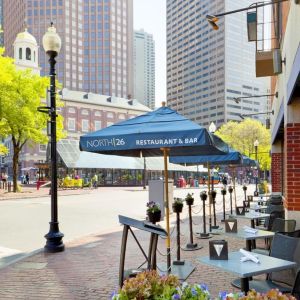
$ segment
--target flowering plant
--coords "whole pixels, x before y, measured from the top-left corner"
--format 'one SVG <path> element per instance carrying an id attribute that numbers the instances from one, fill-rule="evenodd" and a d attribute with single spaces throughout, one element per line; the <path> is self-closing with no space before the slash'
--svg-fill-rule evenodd
<path id="1" fill-rule="evenodd" d="M 194 193 L 189 194 L 191 193 L 188 193 L 185 198 L 185 200 L 187 200 L 194 199 L 193 194 Z"/>
<path id="2" fill-rule="evenodd" d="M 119 293 L 113 293 L 112 300 L 128 300 L 132 299 L 139 300 L 178 300 L 176 299 L 185 300 L 205 300 L 210 298 L 210 295 L 207 289 L 206 285 L 189 285 L 185 283 L 181 285 L 177 277 L 173 275 L 169 275 L 161 276 L 155 271 L 146 271 L 138 274 L 135 278 L 131 278 L 125 281 L 123 286 Z"/>
<path id="3" fill-rule="evenodd" d="M 218 299 L 221 300 L 272 300 L 296 300 L 296 298 L 290 295 L 283 294 L 277 289 L 272 289 L 265 293 L 259 293 L 254 290 L 249 291 L 245 296 L 244 293 L 234 293 L 220 292 L 219 295 Z"/>
<path id="4" fill-rule="evenodd" d="M 182 198 L 178 198 L 174 197 L 174 201 L 173 204 L 178 205 L 183 205 L 183 201 Z"/>
<path id="5" fill-rule="evenodd" d="M 161 209 L 159 203 L 153 202 L 155 201 L 151 201 L 147 203 L 147 212 L 148 212 L 152 213 L 161 211 Z"/>

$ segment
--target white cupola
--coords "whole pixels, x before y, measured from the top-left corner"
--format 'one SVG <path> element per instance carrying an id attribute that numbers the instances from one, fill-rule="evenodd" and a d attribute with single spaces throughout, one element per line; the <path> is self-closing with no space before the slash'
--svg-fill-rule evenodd
<path id="1" fill-rule="evenodd" d="M 13 45 L 14 47 L 14 52 L 15 64 L 17 68 L 22 69 L 32 69 L 33 74 L 40 74 L 40 68 L 38 62 L 38 48 L 37 42 L 34 36 L 30 34 L 27 30 L 27 28 L 25 28 L 24 32 L 19 33 L 17 36 Z"/>

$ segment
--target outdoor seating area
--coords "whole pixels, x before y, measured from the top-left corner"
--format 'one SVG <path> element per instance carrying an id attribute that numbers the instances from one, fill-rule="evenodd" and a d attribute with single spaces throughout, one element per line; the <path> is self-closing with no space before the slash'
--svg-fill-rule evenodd
<path id="1" fill-rule="evenodd" d="M 174 205 L 180 201 L 176 198 L 173 203 L 173 210 L 176 214 L 176 221 L 171 231 L 171 239 L 176 243 L 171 245 L 176 249 L 176 257 L 170 265 L 169 271 L 166 263 L 161 263 L 158 259 L 161 253 L 151 253 L 151 258 L 145 258 L 149 265 L 141 269 L 135 269 L 134 274 L 124 270 L 125 251 L 122 245 L 122 265 L 120 269 L 120 287 L 122 287 L 123 277 L 127 278 L 133 277 L 145 270 L 156 270 L 161 274 L 173 274 L 181 280 L 189 281 L 191 275 L 204 265 L 210 266 L 212 272 L 217 269 L 233 274 L 239 278 L 230 281 L 232 286 L 247 294 L 251 289 L 264 294 L 273 289 L 277 289 L 282 293 L 292 295 L 299 300 L 300 244 L 300 230 L 295 230 L 297 221 L 285 219 L 281 209 L 273 210 L 272 195 L 259 195 L 259 198 L 265 198 L 265 211 L 271 211 L 271 213 L 262 213 L 252 209 L 248 211 L 243 214 L 230 214 L 226 211 L 225 227 L 221 224 L 217 224 L 218 229 L 210 228 L 208 234 L 210 239 L 202 239 L 200 243 L 190 243 L 190 249 L 186 249 L 181 241 L 187 233 L 194 234 L 191 228 L 194 223 L 191 219 L 189 203 L 189 224 L 184 225 L 184 221 L 180 219 L 181 210 L 175 212 Z M 193 259 L 192 263 L 182 258 L 184 249 L 192 252 Z M 142 222 L 148 229 L 157 230 L 162 229 L 153 222 L 148 228 L 148 223 Z M 256 220 L 265 220 L 263 227 L 256 226 Z M 244 247 L 238 242 L 240 247 L 238 252 L 235 241 L 245 241 Z M 200 255 L 201 248 L 206 248 L 207 256 Z M 255 197 L 247 197 L 251 204 L 254 203 Z M 152 246 L 153 238 L 151 233 L 150 243 Z M 245 206 L 245 200 L 238 199 L 239 204 L 242 200 Z M 282 206 L 278 201 L 275 206 Z M 201 239 L 201 235 L 193 235 Z M 166 232 L 162 231 L 165 239 Z M 156 237 L 155 248 L 158 242 Z M 205 292 L 202 289 L 199 293 Z M 152 262 L 157 262 L 155 266 Z"/>

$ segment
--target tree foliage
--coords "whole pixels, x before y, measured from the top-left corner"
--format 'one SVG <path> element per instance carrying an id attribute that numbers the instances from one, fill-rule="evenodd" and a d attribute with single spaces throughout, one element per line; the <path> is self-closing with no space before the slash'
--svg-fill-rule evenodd
<path id="1" fill-rule="evenodd" d="M 241 122 L 237 122 L 231 121 L 223 125 L 216 133 L 220 137 L 234 149 L 251 158 L 255 159 L 255 149 L 254 144 L 255 140 L 259 140 L 258 153 L 258 161 L 260 165 L 261 170 L 269 170 L 271 162 L 270 154 L 271 144 L 271 139 L 270 130 L 266 129 L 264 125 L 259 121 L 248 118 Z"/>
<path id="2" fill-rule="evenodd" d="M 14 191 L 17 190 L 18 161 L 20 152 L 25 143 L 31 144 L 38 143 L 46 144 L 48 140 L 46 133 L 47 120 L 49 120 L 48 114 L 38 112 L 37 109 L 40 106 L 45 106 L 42 101 L 46 96 L 46 91 L 50 80 L 46 77 L 42 77 L 32 74 L 31 70 L 17 70 L 11 58 L 3 57 L 3 49 L 0 48 L 0 99 L 1 105 L 0 120 L 0 136 L 5 137 L 11 136 L 13 148 L 13 177 Z M 62 128 L 63 128 L 62 117 L 58 115 L 57 123 L 58 139 L 63 135 Z"/>

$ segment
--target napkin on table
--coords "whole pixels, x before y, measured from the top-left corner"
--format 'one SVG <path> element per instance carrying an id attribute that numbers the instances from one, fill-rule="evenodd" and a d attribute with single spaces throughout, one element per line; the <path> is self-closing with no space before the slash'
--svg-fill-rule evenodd
<path id="1" fill-rule="evenodd" d="M 260 263 L 260 262 L 257 256 L 254 255 L 250 252 L 243 249 L 240 249 L 240 252 L 245 256 L 241 257 L 240 261 L 241 259 L 241 262 L 249 261 L 249 260 L 254 262 L 256 263 Z"/>

